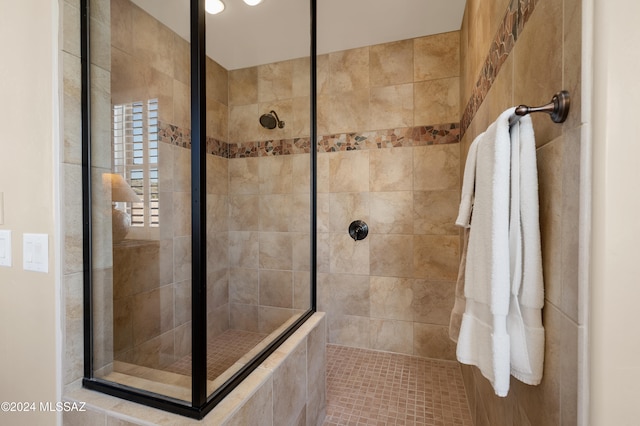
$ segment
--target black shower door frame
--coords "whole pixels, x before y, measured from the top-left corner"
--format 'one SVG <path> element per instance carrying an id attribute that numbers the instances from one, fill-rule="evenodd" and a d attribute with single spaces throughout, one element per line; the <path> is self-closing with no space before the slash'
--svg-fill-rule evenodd
<path id="1" fill-rule="evenodd" d="M 316 311 L 317 201 L 317 125 L 316 121 L 317 103 L 316 90 L 317 82 L 316 59 L 316 0 L 310 0 L 310 167 L 311 171 L 310 204 L 311 243 L 310 282 L 310 308 L 272 342 L 211 395 L 207 395 L 207 372 L 206 279 L 207 275 L 206 202 L 206 135 L 205 0 L 190 0 L 191 84 L 191 115 L 192 137 L 191 143 L 192 255 L 192 398 L 191 405 L 177 399 L 94 377 L 93 352 L 93 291 L 92 272 L 93 268 L 92 233 L 91 123 L 90 36 L 90 0 L 81 0 L 82 144 L 83 245 L 83 279 L 84 371 L 82 383 L 84 387 L 127 400 L 195 419 L 201 419 L 209 412 L 304 323 Z"/>

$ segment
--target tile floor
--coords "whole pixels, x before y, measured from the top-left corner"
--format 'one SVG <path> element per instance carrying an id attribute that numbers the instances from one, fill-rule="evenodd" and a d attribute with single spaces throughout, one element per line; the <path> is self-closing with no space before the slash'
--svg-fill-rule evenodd
<path id="1" fill-rule="evenodd" d="M 376 351 L 331 345 L 327 345 L 327 414 L 323 426 L 346 425 L 414 425 L 445 426 L 456 425 L 473 426 L 459 366 L 456 362 L 434 360 Z"/>
<path id="2" fill-rule="evenodd" d="M 237 330 L 228 330 L 209 340 L 207 347 L 207 376 L 208 380 L 214 380 L 224 372 L 266 337 L 266 334 L 257 333 Z M 168 371 L 184 375 L 191 376 L 191 355 L 182 358 L 165 369 Z"/>

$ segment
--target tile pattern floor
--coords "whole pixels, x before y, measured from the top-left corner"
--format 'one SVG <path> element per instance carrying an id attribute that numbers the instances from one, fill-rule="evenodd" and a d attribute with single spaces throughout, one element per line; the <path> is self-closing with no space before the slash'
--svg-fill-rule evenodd
<path id="1" fill-rule="evenodd" d="M 455 362 L 427 359 L 404 355 L 333 345 L 327 345 L 327 414 L 323 426 L 346 425 L 413 425 L 446 426 L 454 425 L 473 426 L 459 365 Z"/>
<path id="2" fill-rule="evenodd" d="M 208 380 L 214 380 L 224 372 L 266 337 L 266 334 L 257 333 L 238 330 L 227 330 L 209 341 L 207 347 L 207 376 Z M 168 371 L 189 376 L 191 376 L 191 354 L 180 359 L 165 369 Z"/>

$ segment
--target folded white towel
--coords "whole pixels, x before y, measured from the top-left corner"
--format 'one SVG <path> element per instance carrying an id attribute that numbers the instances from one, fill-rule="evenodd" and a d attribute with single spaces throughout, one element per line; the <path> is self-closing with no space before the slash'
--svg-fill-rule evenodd
<path id="1" fill-rule="evenodd" d="M 514 115 L 514 107 L 501 114 L 495 122 L 471 144 L 465 170 L 460 209 L 456 225 L 470 228 L 465 270 L 457 284 L 458 290 L 464 288 L 464 301 L 456 301 L 456 307 L 464 306 L 458 338 L 457 357 L 460 362 L 478 366 L 481 372 L 492 384 L 497 395 L 506 396 L 509 389 L 510 374 L 527 384 L 537 384 L 541 380 L 544 349 L 544 332 L 541 321 L 541 310 L 543 302 L 543 292 L 538 215 L 537 178 L 534 137 L 530 117 L 523 117 L 510 128 L 509 121 Z M 457 313 L 454 308 L 450 333 L 457 330 L 453 327 Z"/>

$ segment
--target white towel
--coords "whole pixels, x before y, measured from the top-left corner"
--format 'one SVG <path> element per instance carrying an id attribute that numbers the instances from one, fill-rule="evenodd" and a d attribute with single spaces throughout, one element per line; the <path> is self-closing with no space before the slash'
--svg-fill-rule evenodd
<path id="1" fill-rule="evenodd" d="M 462 252 L 456 285 L 454 306 L 450 315 L 449 328 L 449 336 L 451 340 L 457 343 L 462 319 L 465 309 L 466 301 L 464 295 L 465 273 L 470 221 L 472 212 L 475 184 L 476 165 L 477 155 L 477 146 L 484 133 L 482 133 L 474 139 L 469 148 L 464 172 L 459 213 L 455 223 L 464 228 Z"/>
<path id="2" fill-rule="evenodd" d="M 541 312 L 544 302 L 544 292 L 539 224 L 539 212 L 535 139 L 530 116 L 524 116 L 511 127 L 511 202 L 510 225 L 510 256 L 511 300 L 507 323 L 507 327 L 511 342 L 511 374 L 522 382 L 532 385 L 538 385 L 542 379 L 544 354 L 544 331 Z"/>
<path id="3" fill-rule="evenodd" d="M 456 222 L 459 226 L 471 226 L 464 275 L 465 308 L 460 327 L 456 356 L 460 362 L 478 366 L 483 375 L 490 381 L 497 396 L 507 396 L 511 374 L 525 383 L 536 384 L 541 380 L 544 333 L 540 319 L 543 299 L 537 196 L 537 175 L 535 163 L 535 143 L 530 118 L 524 117 L 510 129 L 509 122 L 515 111 L 511 108 L 501 114 L 487 130 L 474 141 L 465 171 L 459 216 Z M 470 169 L 475 158 L 475 173 Z M 474 188 L 473 195 L 469 195 L 469 187 Z"/>

